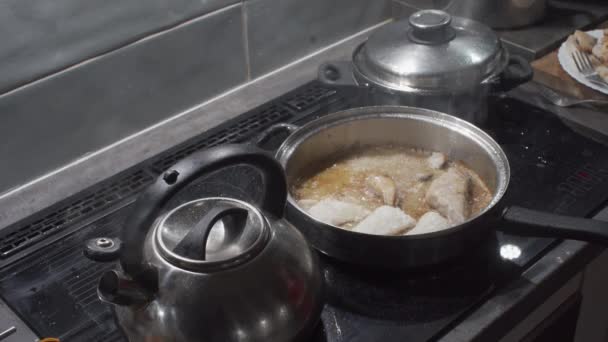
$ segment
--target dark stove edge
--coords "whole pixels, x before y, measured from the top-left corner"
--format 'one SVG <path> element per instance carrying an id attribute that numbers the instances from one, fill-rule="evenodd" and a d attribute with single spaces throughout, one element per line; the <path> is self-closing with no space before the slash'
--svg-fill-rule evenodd
<path id="1" fill-rule="evenodd" d="M 518 278 L 500 289 L 486 302 L 464 319 L 443 337 L 438 340 L 442 342 L 465 341 L 496 341 L 503 337 L 566 283 L 578 274 L 584 272 L 585 266 L 599 256 L 605 249 L 588 243 L 570 240 L 565 240 L 554 247 L 532 265 Z M 556 107 L 542 100 L 537 96 L 529 96 L 535 92 L 538 85 L 534 82 L 529 83 L 510 92 L 510 96 L 551 112 L 556 112 Z M 607 144 L 608 140 L 606 133 L 597 129 L 592 123 L 576 122 L 563 115 L 558 114 L 565 124 L 575 131 L 601 143 Z M 608 206 L 594 217 L 608 221 Z"/>
<path id="2" fill-rule="evenodd" d="M 496 294 L 438 341 L 497 341 L 505 336 L 572 278 L 583 272 L 585 267 L 602 252 L 604 248 L 587 243 L 569 240 L 565 240 L 555 247 L 526 270 L 521 277 L 498 290 Z"/>
<path id="3" fill-rule="evenodd" d="M 496 341 L 508 334 L 532 313 L 571 280 L 585 272 L 585 268 L 607 248 L 580 241 L 564 240 L 550 250 L 534 263 L 517 279 L 502 287 L 486 302 L 439 340 L 440 342 L 455 341 Z M 604 204 L 591 215 L 595 219 L 608 221 L 608 204 Z M 583 284 L 579 284 L 580 292 Z"/>

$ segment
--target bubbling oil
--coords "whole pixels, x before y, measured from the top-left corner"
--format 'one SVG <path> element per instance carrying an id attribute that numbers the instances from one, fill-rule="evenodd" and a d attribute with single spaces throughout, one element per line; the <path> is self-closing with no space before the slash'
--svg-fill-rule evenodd
<path id="1" fill-rule="evenodd" d="M 441 169 L 432 168 L 427 160 L 432 152 L 415 148 L 402 146 L 383 146 L 381 147 L 364 147 L 349 151 L 329 165 L 315 172 L 310 176 L 297 180 L 291 189 L 291 193 L 297 201 L 306 199 L 318 201 L 328 198 L 332 198 L 358 204 L 372 211 L 380 206 L 384 205 L 383 198 L 376 192 L 372 191 L 366 179 L 371 176 L 381 176 L 388 177 L 394 182 L 396 190 L 396 201 L 394 205 L 399 207 L 406 213 L 416 219 L 432 209 L 428 205 L 425 200 L 426 193 L 432 180 L 444 173 L 449 167 L 454 167 L 471 178 L 468 200 L 470 207 L 470 216 L 476 215 L 488 206 L 492 198 L 492 193 L 476 173 L 461 162 L 448 160 Z"/>

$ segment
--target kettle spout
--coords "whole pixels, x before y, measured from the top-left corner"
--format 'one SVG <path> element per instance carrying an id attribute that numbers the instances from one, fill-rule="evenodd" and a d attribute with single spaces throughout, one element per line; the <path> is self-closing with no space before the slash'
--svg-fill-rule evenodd
<path id="1" fill-rule="evenodd" d="M 137 283 L 137 282 L 122 275 L 118 271 L 112 270 L 104 273 L 99 282 L 98 287 L 98 294 L 101 300 L 107 302 L 118 305 L 130 306 L 133 305 L 142 305 L 152 300 L 153 294 L 148 290 Z"/>

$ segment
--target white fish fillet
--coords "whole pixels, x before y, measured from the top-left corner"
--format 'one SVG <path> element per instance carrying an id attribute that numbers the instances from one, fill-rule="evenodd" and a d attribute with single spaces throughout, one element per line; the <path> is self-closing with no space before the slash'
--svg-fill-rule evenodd
<path id="1" fill-rule="evenodd" d="M 311 216 L 322 222 L 333 225 L 340 225 L 352 222 L 357 222 L 369 215 L 370 211 L 362 206 L 356 204 L 345 202 L 330 198 L 319 201 L 319 202 L 311 207 L 308 211 Z"/>
<path id="2" fill-rule="evenodd" d="M 459 224 L 465 222 L 469 213 L 468 196 L 470 184 L 470 177 L 451 167 L 443 174 L 432 181 L 426 193 L 425 200 L 430 206 L 439 212 L 442 216 L 446 217 L 451 224 Z"/>
<path id="3" fill-rule="evenodd" d="M 320 201 L 317 200 L 307 199 L 301 199 L 297 201 L 298 205 L 303 209 L 307 211 Z"/>
<path id="4" fill-rule="evenodd" d="M 434 211 L 429 211 L 420 217 L 415 227 L 408 231 L 407 231 L 405 235 L 409 235 L 424 234 L 439 231 L 450 227 L 451 226 L 447 219 L 442 216 L 438 213 Z"/>
<path id="5" fill-rule="evenodd" d="M 602 63 L 608 63 L 608 43 L 604 41 L 600 44 L 596 44 L 592 49 L 592 54 Z"/>
<path id="6" fill-rule="evenodd" d="M 396 198 L 396 186 L 394 181 L 390 177 L 379 175 L 371 175 L 366 178 L 367 185 L 372 188 L 374 192 L 379 194 L 382 196 L 384 204 L 391 206 L 394 206 Z"/>
<path id="7" fill-rule="evenodd" d="M 420 172 L 415 175 L 416 180 L 420 182 L 425 182 L 431 179 L 433 175 L 431 172 Z"/>
<path id="8" fill-rule="evenodd" d="M 443 153 L 437 152 L 432 152 L 431 156 L 428 157 L 427 161 L 429 166 L 433 169 L 442 169 L 446 162 L 446 157 Z"/>
<path id="9" fill-rule="evenodd" d="M 389 206 L 381 206 L 375 210 L 352 229 L 353 231 L 363 233 L 379 235 L 397 235 L 412 227 L 416 224 L 415 220 L 400 209 Z"/>

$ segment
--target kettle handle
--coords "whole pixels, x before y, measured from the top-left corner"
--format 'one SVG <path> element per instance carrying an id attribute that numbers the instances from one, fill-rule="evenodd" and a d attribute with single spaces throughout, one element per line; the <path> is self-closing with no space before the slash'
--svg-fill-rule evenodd
<path id="1" fill-rule="evenodd" d="M 246 219 L 248 215 L 248 211 L 245 209 L 237 207 L 231 207 L 223 205 L 212 209 L 197 223 L 195 227 L 188 232 L 176 246 L 173 251 L 175 253 L 193 258 L 197 258 L 202 260 L 206 260 L 206 247 L 209 235 L 216 222 L 227 216 L 231 215 L 244 217 Z"/>
<path id="2" fill-rule="evenodd" d="M 154 282 L 155 270 L 149 266 L 143 264 L 143 243 L 159 212 L 175 194 L 193 181 L 203 175 L 229 166 L 241 164 L 252 166 L 260 172 L 265 187 L 260 206 L 265 212 L 269 212 L 276 217 L 282 217 L 285 207 L 287 195 L 287 187 L 285 174 L 281 165 L 269 154 L 254 146 L 248 145 L 232 145 L 228 144 L 208 149 L 196 153 L 172 166 L 141 194 L 136 202 L 133 212 L 129 217 L 122 232 L 123 245 L 121 249 L 120 263 L 125 272 L 147 284 Z"/>

